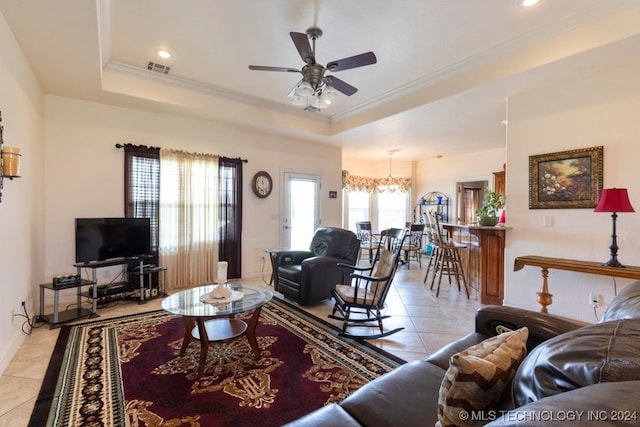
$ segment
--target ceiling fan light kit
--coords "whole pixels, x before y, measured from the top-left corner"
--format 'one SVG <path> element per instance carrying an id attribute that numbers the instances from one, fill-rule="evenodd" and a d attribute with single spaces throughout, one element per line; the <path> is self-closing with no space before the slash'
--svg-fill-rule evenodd
<path id="1" fill-rule="evenodd" d="M 303 106 L 307 105 L 307 100 L 305 96 L 298 95 L 294 93 L 288 96 L 289 102 L 293 105 L 299 106 Z"/>
<path id="2" fill-rule="evenodd" d="M 325 75 L 326 71 L 336 72 L 358 67 L 374 64 L 378 61 L 373 51 L 338 60 L 329 62 L 326 67 L 316 63 L 316 50 L 315 41 L 322 36 L 322 30 L 313 26 L 304 33 L 290 32 L 290 36 L 300 56 L 305 63 L 301 70 L 285 67 L 260 66 L 250 65 L 249 70 L 288 72 L 298 72 L 302 74 L 302 78 L 294 87 L 288 96 L 290 103 L 297 106 L 303 106 L 305 110 L 316 111 L 326 108 L 333 103 L 337 96 L 337 91 L 351 97 L 358 89 L 332 75 Z"/>
<path id="3" fill-rule="evenodd" d="M 312 96 L 315 92 L 314 88 L 311 85 L 308 81 L 303 81 L 296 87 L 295 92 L 295 94 L 299 96 L 304 97 Z"/>

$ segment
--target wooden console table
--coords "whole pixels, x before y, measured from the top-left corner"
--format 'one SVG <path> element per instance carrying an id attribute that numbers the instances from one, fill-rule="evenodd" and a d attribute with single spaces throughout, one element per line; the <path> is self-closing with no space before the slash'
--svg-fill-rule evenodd
<path id="1" fill-rule="evenodd" d="M 506 231 L 510 229 L 509 227 L 495 227 L 483 226 L 461 225 L 446 223 L 441 223 L 442 227 L 448 231 L 450 236 L 454 235 L 456 231 L 466 232 L 477 237 L 480 254 L 479 271 L 477 272 L 479 276 L 480 303 L 484 304 L 502 305 L 504 297 L 504 252 L 506 236 Z"/>
<path id="2" fill-rule="evenodd" d="M 552 299 L 553 295 L 549 293 L 548 284 L 548 269 L 555 269 L 607 276 L 633 279 L 640 280 L 640 267 L 635 266 L 615 267 L 606 266 L 602 263 L 598 262 L 583 261 L 567 259 L 528 255 L 515 258 L 514 271 L 521 270 L 525 265 L 541 267 L 543 281 L 541 291 L 537 293 L 537 302 L 542 306 L 541 313 L 547 313 L 547 306 L 552 304 Z"/>

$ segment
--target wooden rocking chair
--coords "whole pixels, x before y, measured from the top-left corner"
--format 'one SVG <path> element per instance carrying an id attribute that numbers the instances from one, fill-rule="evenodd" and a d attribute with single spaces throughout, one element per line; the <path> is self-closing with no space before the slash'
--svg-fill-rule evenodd
<path id="1" fill-rule="evenodd" d="M 351 265 L 339 264 L 351 278 L 351 283 L 347 285 L 337 285 L 331 293 L 335 300 L 333 311 L 328 317 L 343 321 L 341 336 L 358 339 L 374 339 L 384 337 L 398 332 L 405 328 L 399 328 L 387 331 L 384 330 L 382 320 L 389 317 L 382 314 L 386 298 L 397 269 L 406 232 L 404 229 L 392 229 L 382 231 L 373 265 L 369 267 L 359 267 Z M 347 328 L 356 326 L 373 327 L 378 327 L 381 332 L 377 334 L 357 335 L 347 332 Z"/>

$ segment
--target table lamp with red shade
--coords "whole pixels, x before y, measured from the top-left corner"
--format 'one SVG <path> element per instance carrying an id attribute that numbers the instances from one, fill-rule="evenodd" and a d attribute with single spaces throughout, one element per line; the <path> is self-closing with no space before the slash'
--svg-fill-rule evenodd
<path id="1" fill-rule="evenodd" d="M 635 212 L 629 200 L 628 193 L 626 188 L 611 188 L 607 189 L 603 189 L 600 198 L 599 202 L 594 212 L 612 212 L 612 240 L 610 248 L 610 260 L 604 263 L 605 266 L 623 268 L 624 266 L 617 260 L 618 245 L 617 247 L 616 225 L 617 213 L 622 213 Z"/>

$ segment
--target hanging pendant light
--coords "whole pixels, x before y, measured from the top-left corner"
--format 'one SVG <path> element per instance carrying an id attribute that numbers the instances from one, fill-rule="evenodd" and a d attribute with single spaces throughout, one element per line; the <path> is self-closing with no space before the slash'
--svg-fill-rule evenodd
<path id="1" fill-rule="evenodd" d="M 383 192 L 387 191 L 388 192 L 392 192 L 397 190 L 400 186 L 394 183 L 394 180 L 392 176 L 392 155 L 396 152 L 401 150 L 398 149 L 388 150 L 389 160 L 389 175 L 387 178 L 383 179 L 381 184 L 377 186 L 379 191 Z"/>

